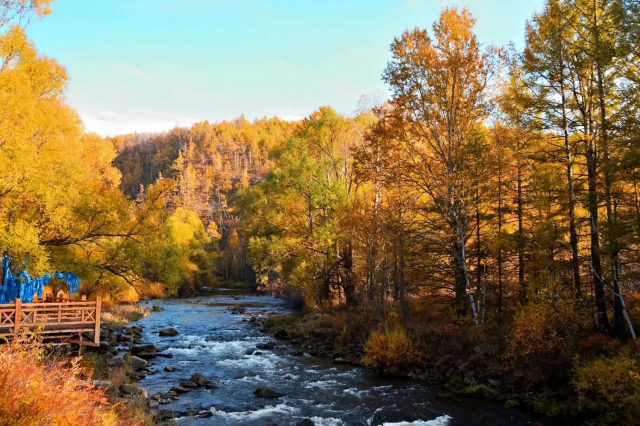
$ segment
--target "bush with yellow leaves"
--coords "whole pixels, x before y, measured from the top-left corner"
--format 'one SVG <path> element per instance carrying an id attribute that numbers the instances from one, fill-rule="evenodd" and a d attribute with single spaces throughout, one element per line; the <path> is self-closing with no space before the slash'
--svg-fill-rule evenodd
<path id="1" fill-rule="evenodd" d="M 364 352 L 363 362 L 372 367 L 377 371 L 387 373 L 399 372 L 419 361 L 419 354 L 412 340 L 408 337 L 403 329 L 399 328 L 389 329 L 391 330 L 384 329 L 373 332 L 365 345 Z"/>
<path id="2" fill-rule="evenodd" d="M 640 416 L 640 366 L 637 358 L 623 352 L 613 357 L 599 357 L 587 362 L 577 362 L 573 384 L 574 388 L 578 394 L 582 409 L 592 412 L 597 413 L 601 424 L 636 424 Z"/>
<path id="3" fill-rule="evenodd" d="M 577 311 L 573 305 L 567 302 L 560 303 L 554 302 L 550 303 L 531 303 L 519 309 L 514 318 L 510 335 L 507 341 L 507 355 L 519 361 L 528 361 L 538 359 L 545 356 L 566 355 L 570 361 L 571 348 L 577 339 L 577 334 L 581 326 L 582 321 Z"/>

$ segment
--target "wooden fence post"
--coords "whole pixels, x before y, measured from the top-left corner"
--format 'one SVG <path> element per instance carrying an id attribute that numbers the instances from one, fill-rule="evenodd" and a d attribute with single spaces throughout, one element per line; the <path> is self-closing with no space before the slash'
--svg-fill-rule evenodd
<path id="1" fill-rule="evenodd" d="M 101 298 L 98 296 L 96 299 L 95 321 L 94 338 L 94 343 L 98 345 L 100 344 L 100 332 L 101 310 Z"/>
<path id="2" fill-rule="evenodd" d="M 21 300 L 20 298 L 16 298 L 15 304 L 14 323 L 14 334 L 18 334 L 20 326 L 21 318 Z"/>

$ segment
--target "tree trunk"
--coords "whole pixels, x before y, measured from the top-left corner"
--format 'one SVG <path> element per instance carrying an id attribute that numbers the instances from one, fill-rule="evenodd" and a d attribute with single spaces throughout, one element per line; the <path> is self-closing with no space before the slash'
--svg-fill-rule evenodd
<path id="1" fill-rule="evenodd" d="M 518 139 L 517 154 L 517 205 L 518 227 L 518 240 L 517 244 L 518 252 L 518 277 L 520 293 L 520 299 L 522 304 L 525 304 L 527 300 L 527 290 L 524 278 L 524 241 L 523 218 L 523 200 L 522 179 L 521 148 L 520 142 Z"/>
<path id="2" fill-rule="evenodd" d="M 612 211 L 611 190 L 612 183 L 608 133 L 608 125 L 606 111 L 603 71 L 598 20 L 598 9 L 596 0 L 594 0 L 594 24 L 595 60 L 597 79 L 600 120 L 600 135 L 603 145 L 603 155 L 605 182 L 605 196 L 609 242 L 609 246 L 612 280 L 615 294 L 614 311 L 614 326 L 613 333 L 621 342 L 626 342 L 627 336 L 625 325 L 623 301 L 621 295 L 619 280 L 619 250 L 615 226 L 615 219 Z"/>
<path id="3" fill-rule="evenodd" d="M 590 240 L 591 264 L 594 286 L 595 299 L 599 330 L 603 332 L 609 332 L 610 326 L 606 310 L 605 293 L 605 284 L 602 277 L 602 270 L 600 253 L 599 234 L 597 226 L 598 220 L 597 170 L 596 159 L 594 149 L 593 142 L 590 138 L 587 153 L 588 199 L 590 219 Z"/>
<path id="4" fill-rule="evenodd" d="M 358 304 L 358 301 L 356 295 L 355 277 L 353 271 L 353 249 L 350 241 L 346 246 L 346 247 L 342 255 L 343 257 L 342 261 L 344 270 L 344 278 L 342 286 L 344 291 L 345 298 L 347 306 L 354 306 Z"/>

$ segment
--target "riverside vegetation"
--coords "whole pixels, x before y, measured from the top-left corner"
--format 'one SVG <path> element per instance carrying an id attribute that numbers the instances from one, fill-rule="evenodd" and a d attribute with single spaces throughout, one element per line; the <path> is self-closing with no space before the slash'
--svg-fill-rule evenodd
<path id="1" fill-rule="evenodd" d="M 441 398 L 456 398 L 457 393 L 494 398 L 551 416 L 600 424 L 637 424 L 640 413 L 640 368 L 634 327 L 640 322 L 639 288 L 640 206 L 638 191 L 640 148 L 640 3 L 636 0 L 548 0 L 526 25 L 524 50 L 479 45 L 473 30 L 476 21 L 466 9 L 446 7 L 431 28 L 410 28 L 391 42 L 389 62 L 382 76 L 391 91 L 390 100 L 362 99 L 358 113 L 348 117 L 324 106 L 297 123 L 272 119 L 197 124 L 160 134 L 136 134 L 105 138 L 86 133 L 76 113 L 65 103 L 66 71 L 55 61 L 37 52 L 24 31 L 31 18 L 49 15 L 51 0 L 13 0 L 0 3 L 0 248 L 35 275 L 50 269 L 75 271 L 82 279 L 82 293 L 114 305 L 143 298 L 194 294 L 230 281 L 248 281 L 257 289 L 289 297 L 308 312 L 304 317 L 271 318 L 265 325 L 279 335 L 345 362 L 369 365 L 381 374 L 416 376 L 446 386 Z M 36 343 L 16 342 L 0 347 L 0 385 L 0 423 L 5 424 L 69 424 L 74 415 L 86 424 L 141 424 L 151 419 L 132 419 L 129 411 L 105 404 L 105 393 L 83 380 L 82 361 L 55 361 Z M 38 378 L 32 404 L 19 397 L 27 387 L 24 377 Z M 61 397 L 69 411 L 52 418 Z"/>

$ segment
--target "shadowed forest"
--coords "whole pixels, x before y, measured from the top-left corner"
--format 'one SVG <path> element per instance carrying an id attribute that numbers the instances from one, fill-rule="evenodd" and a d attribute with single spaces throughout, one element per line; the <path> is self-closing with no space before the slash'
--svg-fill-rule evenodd
<path id="1" fill-rule="evenodd" d="M 640 5 L 637 0 L 550 0 L 526 25 L 524 49 L 479 44 L 474 33 L 475 19 L 466 8 L 447 7 L 433 24 L 407 30 L 390 41 L 388 64 L 381 74 L 391 93 L 388 99 L 363 96 L 355 113 L 342 114 L 324 105 L 299 122 L 270 118 L 199 123 L 162 133 L 137 133 L 104 138 L 85 132 L 78 115 L 65 103 L 66 70 L 36 50 L 24 33 L 28 21 L 49 14 L 49 0 L 0 2 L 0 249 L 34 274 L 54 269 L 75 271 L 82 279 L 81 294 L 104 297 L 108 306 L 141 299 L 201 294 L 216 288 L 248 283 L 256 290 L 288 298 L 306 313 L 297 323 L 282 317 L 282 326 L 292 333 L 323 329 L 356 360 L 385 376 L 413 376 L 443 387 L 451 397 L 460 394 L 485 397 L 545 415 L 595 424 L 637 424 L 640 413 L 640 368 L 636 330 L 640 323 Z M 0 424 L 33 424 L 1 422 L 10 416 L 0 408 Z M 0 390 L 10 386 L 0 371 Z"/>

